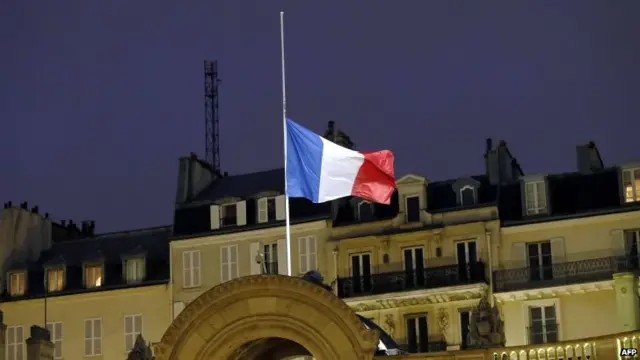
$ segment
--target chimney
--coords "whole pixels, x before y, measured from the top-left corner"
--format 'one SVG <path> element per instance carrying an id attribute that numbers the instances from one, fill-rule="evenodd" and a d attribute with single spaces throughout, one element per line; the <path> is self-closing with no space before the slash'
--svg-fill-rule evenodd
<path id="1" fill-rule="evenodd" d="M 187 157 L 181 157 L 179 160 L 179 166 L 176 199 L 176 203 L 180 204 L 186 202 L 220 176 L 214 173 L 211 168 L 211 166 L 198 159 L 196 153 L 192 153 Z"/>
<path id="2" fill-rule="evenodd" d="M 49 213 L 48 212 L 44 214 L 45 218 L 45 219 L 49 219 Z"/>
<path id="3" fill-rule="evenodd" d="M 8 208 L 11 208 L 12 206 L 12 202 L 10 201 L 6 204 L 8 204 Z"/>
<path id="4" fill-rule="evenodd" d="M 37 214 L 38 214 L 39 210 L 39 207 L 38 206 L 34 206 L 31 210 L 32 213 Z"/>
<path id="5" fill-rule="evenodd" d="M 576 146 L 577 162 L 577 171 L 583 174 L 588 174 L 604 169 L 604 164 L 597 147 L 593 141 L 589 141 L 588 143 Z"/>
<path id="6" fill-rule="evenodd" d="M 493 142 L 492 138 L 487 138 L 486 141 L 486 145 L 485 156 L 492 150 L 493 146 Z"/>
<path id="7" fill-rule="evenodd" d="M 26 202 L 22 202 L 24 203 L 21 203 L 20 207 L 25 210 L 29 209 L 28 208 L 28 203 Z"/>
<path id="8" fill-rule="evenodd" d="M 81 226 L 81 234 L 84 236 L 89 237 L 94 235 L 93 230 L 95 226 L 95 221 L 85 220 L 87 221 L 82 221 Z"/>
<path id="9" fill-rule="evenodd" d="M 90 232 L 91 236 L 95 235 L 95 221 L 91 221 L 90 224 Z"/>
<path id="10" fill-rule="evenodd" d="M 61 220 L 60 223 L 61 226 L 66 228 L 66 220 Z"/>

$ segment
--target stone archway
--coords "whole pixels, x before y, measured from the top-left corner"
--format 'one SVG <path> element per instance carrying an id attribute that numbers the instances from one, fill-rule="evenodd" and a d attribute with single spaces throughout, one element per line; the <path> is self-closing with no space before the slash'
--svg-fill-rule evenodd
<path id="1" fill-rule="evenodd" d="M 280 350 L 286 353 L 286 349 L 274 349 L 275 341 L 295 343 L 319 360 L 372 360 L 379 340 L 376 331 L 367 330 L 355 314 L 343 301 L 319 286 L 299 278 L 277 275 L 257 275 L 237 279 L 217 286 L 204 293 L 186 307 L 168 328 L 161 341 L 156 346 L 156 360 L 181 360 L 185 359 L 202 360 L 233 360 L 243 348 L 253 348 L 252 356 L 244 352 L 244 360 L 264 355 L 259 344 L 270 345 L 269 351 Z"/>

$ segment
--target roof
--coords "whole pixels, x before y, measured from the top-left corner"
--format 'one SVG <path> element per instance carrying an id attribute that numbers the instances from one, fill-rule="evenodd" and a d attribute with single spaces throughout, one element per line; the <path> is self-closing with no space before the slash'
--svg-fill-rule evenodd
<path id="1" fill-rule="evenodd" d="M 280 193 L 284 193 L 284 168 L 274 169 L 251 173 L 221 177 L 213 182 L 193 198 L 190 202 L 212 201 L 227 197 L 235 197 L 246 198 L 254 196 L 261 192 L 270 191 L 275 191 Z"/>

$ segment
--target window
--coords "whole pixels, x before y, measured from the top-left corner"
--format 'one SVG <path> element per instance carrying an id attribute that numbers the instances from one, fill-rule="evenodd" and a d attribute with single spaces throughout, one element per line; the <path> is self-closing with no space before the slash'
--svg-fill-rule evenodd
<path id="1" fill-rule="evenodd" d="M 85 319 L 84 342 L 84 356 L 95 356 L 102 355 L 102 319 Z"/>
<path id="2" fill-rule="evenodd" d="M 264 245 L 264 264 L 265 268 L 264 269 L 266 274 L 278 274 L 278 248 L 277 243 L 268 244 Z"/>
<path id="3" fill-rule="evenodd" d="M 473 205 L 476 203 L 476 199 L 475 188 L 471 186 L 468 185 L 463 187 L 460 190 L 460 195 L 461 205 L 464 206 Z"/>
<path id="4" fill-rule="evenodd" d="M 406 212 L 406 218 L 407 222 L 411 223 L 412 222 L 416 222 L 420 221 L 420 214 L 419 195 L 412 195 L 414 196 L 409 196 L 405 198 Z"/>
<path id="5" fill-rule="evenodd" d="M 231 245 L 227 246 L 223 246 L 220 248 L 221 260 L 221 282 L 224 282 L 232 280 L 238 277 L 238 264 L 237 260 L 238 246 L 236 245 Z"/>
<path id="6" fill-rule="evenodd" d="M 50 268 L 46 270 L 47 274 L 46 273 L 47 288 L 48 292 L 54 292 L 63 290 L 64 284 L 64 268 Z"/>
<path id="7" fill-rule="evenodd" d="M 258 199 L 258 222 L 261 223 L 271 221 L 276 219 L 276 199 L 271 197 L 269 198 L 264 198 Z"/>
<path id="8" fill-rule="evenodd" d="M 461 241 L 456 243 L 456 250 L 458 269 L 458 276 L 459 280 L 466 281 L 473 279 L 472 275 L 474 275 L 475 265 L 477 262 L 477 245 L 475 240 L 471 240 L 469 241 Z"/>
<path id="9" fill-rule="evenodd" d="M 103 269 L 102 265 L 85 265 L 85 284 L 86 288 L 94 288 L 102 286 L 103 282 Z"/>
<path id="10" fill-rule="evenodd" d="M 372 281 L 371 276 L 371 255 L 368 253 L 364 253 L 360 254 L 355 254 L 351 255 L 351 271 L 353 291 L 354 295 L 369 293 L 371 290 Z"/>
<path id="11" fill-rule="evenodd" d="M 556 309 L 555 305 L 548 305 L 544 306 L 533 306 L 529 307 L 529 313 L 530 325 L 528 330 L 529 334 L 529 344 L 536 344 L 553 343 L 558 341 L 558 323 L 556 315 Z"/>
<path id="12" fill-rule="evenodd" d="M 405 319 L 406 324 L 408 352 L 411 353 L 421 353 L 428 352 L 428 338 L 427 315 L 426 313 L 422 314 L 409 316 Z"/>
<path id="13" fill-rule="evenodd" d="M 317 270 L 317 264 L 316 241 L 316 236 L 310 236 L 302 237 L 298 239 L 299 251 L 299 271 L 303 274 L 309 271 Z"/>
<path id="14" fill-rule="evenodd" d="M 24 330 L 23 326 L 8 326 L 6 330 L 7 330 L 7 336 L 6 340 L 7 350 L 7 360 L 22 360 L 26 359 L 26 353 L 24 337 Z"/>
<path id="15" fill-rule="evenodd" d="M 470 320 L 470 311 L 466 310 L 459 311 L 460 330 L 461 337 L 460 341 L 462 351 L 467 348 L 469 344 L 468 343 L 469 330 Z"/>
<path id="16" fill-rule="evenodd" d="M 372 204 L 368 201 L 363 201 L 358 204 L 358 217 L 360 221 L 365 221 L 372 220 L 374 216 L 373 208 L 373 204 Z"/>
<path id="17" fill-rule="evenodd" d="M 47 323 L 46 328 L 50 332 L 51 340 L 54 345 L 54 359 L 58 359 L 62 358 L 62 341 L 63 337 L 62 322 L 55 322 L 53 323 Z"/>
<path id="18" fill-rule="evenodd" d="M 125 348 L 126 352 L 129 352 L 133 349 L 137 336 L 142 333 L 142 315 L 130 315 L 124 317 L 124 326 Z"/>
<path id="19" fill-rule="evenodd" d="M 633 169 L 626 169 L 622 171 L 623 181 L 624 199 L 626 203 L 640 201 L 640 168 Z"/>
<path id="20" fill-rule="evenodd" d="M 549 240 L 545 242 L 527 244 L 527 251 L 530 280 L 532 281 L 549 280 L 553 278 L 552 255 L 551 243 Z"/>
<path id="21" fill-rule="evenodd" d="M 233 226 L 237 225 L 237 208 L 236 204 L 229 204 L 221 206 L 220 217 L 220 226 Z"/>
<path id="22" fill-rule="evenodd" d="M 9 274 L 9 291 L 12 296 L 19 296 L 24 295 L 25 291 L 25 272 L 14 272 Z"/>
<path id="23" fill-rule="evenodd" d="M 125 273 L 126 283 L 131 284 L 138 283 L 144 280 L 145 274 L 145 258 L 131 258 L 125 260 Z"/>
<path id="24" fill-rule="evenodd" d="M 403 249 L 403 258 L 405 274 L 405 286 L 408 290 L 425 285 L 424 256 L 424 252 L 422 247 L 417 247 L 413 248 L 407 248 Z"/>
<path id="25" fill-rule="evenodd" d="M 526 215 L 533 215 L 545 213 L 547 212 L 546 196 L 545 181 L 531 181 L 525 183 L 525 195 L 526 211 Z"/>
<path id="26" fill-rule="evenodd" d="M 184 251 L 183 254 L 183 287 L 186 288 L 198 287 L 201 283 L 200 268 L 200 250 Z"/>
<path id="27" fill-rule="evenodd" d="M 627 269 L 636 269 L 640 268 L 640 230 L 628 230 L 624 231 L 625 251 L 625 257 Z"/>

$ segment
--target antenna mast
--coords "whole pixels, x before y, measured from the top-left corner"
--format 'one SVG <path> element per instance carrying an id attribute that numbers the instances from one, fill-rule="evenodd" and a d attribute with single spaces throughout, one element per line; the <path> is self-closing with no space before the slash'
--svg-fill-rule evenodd
<path id="1" fill-rule="evenodd" d="M 213 168 L 216 173 L 220 173 L 219 137 L 219 122 L 218 99 L 218 85 L 219 81 L 217 74 L 217 60 L 211 61 L 205 60 L 204 64 L 205 76 L 205 127 L 206 131 L 205 138 L 206 150 L 205 159 Z"/>

